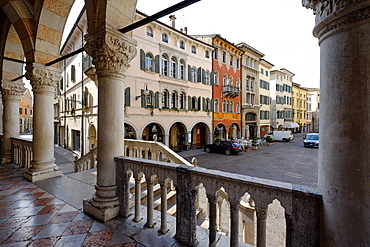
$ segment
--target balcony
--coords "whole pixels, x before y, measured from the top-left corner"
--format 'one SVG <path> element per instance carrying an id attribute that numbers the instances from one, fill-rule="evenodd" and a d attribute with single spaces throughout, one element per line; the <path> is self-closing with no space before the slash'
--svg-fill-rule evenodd
<path id="1" fill-rule="evenodd" d="M 201 168 L 196 166 L 196 160 L 191 164 L 160 143 L 132 140 L 125 140 L 125 153 L 134 157 L 123 156 L 115 158 L 116 166 L 116 177 L 120 209 L 120 217 L 106 223 L 109 227 L 113 227 L 132 239 L 146 246 L 153 246 L 153 243 L 165 243 L 171 246 L 175 243 L 181 243 L 190 246 L 224 246 L 267 246 L 267 239 L 272 237 L 268 228 L 281 228 L 285 234 L 280 240 L 287 246 L 319 246 L 320 210 L 322 197 L 309 188 L 286 183 Z M 13 138 L 14 156 L 15 163 L 22 167 L 28 167 L 32 156 L 32 141 L 19 138 Z M 269 210 L 271 205 L 277 201 L 284 211 L 279 217 Z M 269 221 L 271 214 L 276 218 L 283 220 L 285 227 L 274 225 L 276 221 Z M 95 168 L 80 173 L 82 178 L 97 172 Z M 222 219 L 230 219 L 226 230 L 221 223 Z M 90 191 L 92 186 L 86 183 L 86 190 Z M 92 153 L 84 155 L 89 157 L 97 158 Z M 58 187 L 56 183 L 51 185 Z"/>
<path id="2" fill-rule="evenodd" d="M 240 89 L 237 87 L 232 86 L 228 85 L 224 86 L 223 85 L 222 92 L 223 96 L 229 97 L 233 98 L 239 96 L 240 94 Z"/>

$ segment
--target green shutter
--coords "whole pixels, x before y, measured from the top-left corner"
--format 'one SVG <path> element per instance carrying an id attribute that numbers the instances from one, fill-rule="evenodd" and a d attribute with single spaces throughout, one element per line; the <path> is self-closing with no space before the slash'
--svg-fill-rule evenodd
<path id="1" fill-rule="evenodd" d="M 144 93 L 144 91 L 145 90 L 141 89 L 141 107 L 145 108 L 146 106 L 146 97 Z"/>
<path id="2" fill-rule="evenodd" d="M 202 69 L 200 66 L 197 70 L 197 82 L 202 82 Z"/>
<path id="3" fill-rule="evenodd" d="M 159 55 L 156 55 L 155 58 L 155 73 L 160 73 L 160 59 Z"/>
<path id="4" fill-rule="evenodd" d="M 140 49 L 140 68 L 141 70 L 145 70 L 145 57 L 146 55 L 143 49 Z"/>
<path id="5" fill-rule="evenodd" d="M 205 84 L 206 83 L 205 78 L 205 70 L 204 69 L 200 70 L 202 71 L 202 83 Z"/>
<path id="6" fill-rule="evenodd" d="M 188 96 L 188 110 L 191 110 L 192 108 L 192 100 L 191 96 Z"/>
<path id="7" fill-rule="evenodd" d="M 214 76 L 215 72 L 213 70 L 210 74 L 210 85 L 214 85 Z"/>
<path id="8" fill-rule="evenodd" d="M 202 100 L 201 102 L 201 97 L 198 97 L 197 104 L 197 109 L 200 110 L 201 110 L 201 106 Z"/>
<path id="9" fill-rule="evenodd" d="M 205 101 L 206 101 L 204 97 L 202 97 L 202 108 L 204 112 L 206 109 L 205 103 L 206 105 Z"/>
<path id="10" fill-rule="evenodd" d="M 210 109 L 213 113 L 214 109 L 214 99 L 211 99 L 211 109 Z"/>
<path id="11" fill-rule="evenodd" d="M 191 71 L 191 67 L 189 64 L 188 66 L 188 81 L 192 81 Z"/>
<path id="12" fill-rule="evenodd" d="M 84 94 L 83 102 L 83 106 L 88 107 L 89 105 L 89 101 L 88 103 L 89 99 L 89 91 L 87 87 L 85 87 Z"/>
<path id="13" fill-rule="evenodd" d="M 155 108 L 159 108 L 159 92 L 156 92 L 155 95 L 155 99 L 154 106 Z"/>
<path id="14" fill-rule="evenodd" d="M 130 101 L 130 87 L 129 87 L 125 89 L 125 106 L 131 106 Z"/>

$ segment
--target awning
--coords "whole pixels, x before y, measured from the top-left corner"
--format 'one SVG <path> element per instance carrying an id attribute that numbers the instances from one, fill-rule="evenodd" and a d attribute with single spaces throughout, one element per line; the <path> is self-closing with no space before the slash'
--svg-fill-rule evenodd
<path id="1" fill-rule="evenodd" d="M 285 122 L 284 125 L 285 128 L 299 128 L 300 127 L 298 123 L 289 122 Z"/>

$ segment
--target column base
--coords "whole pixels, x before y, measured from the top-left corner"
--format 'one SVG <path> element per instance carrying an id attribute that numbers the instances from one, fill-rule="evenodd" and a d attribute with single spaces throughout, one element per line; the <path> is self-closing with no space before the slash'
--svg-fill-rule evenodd
<path id="1" fill-rule="evenodd" d="M 52 169 L 41 170 L 37 171 L 33 171 L 32 168 L 30 170 L 26 170 L 24 174 L 24 177 L 28 180 L 32 182 L 34 182 L 46 179 L 55 177 L 60 176 L 62 175 L 62 171 L 60 169 L 56 164 L 55 167 Z"/>
<path id="2" fill-rule="evenodd" d="M 9 164 L 14 162 L 13 160 L 13 156 L 14 155 L 10 154 L 3 153 L 1 156 L 1 164 Z"/>
<path id="3" fill-rule="evenodd" d="M 83 211 L 88 214 L 104 222 L 114 218 L 119 215 L 119 207 L 118 205 L 114 205 L 110 207 L 98 208 L 91 204 L 91 200 L 94 200 L 92 199 L 84 199 L 83 202 Z"/>

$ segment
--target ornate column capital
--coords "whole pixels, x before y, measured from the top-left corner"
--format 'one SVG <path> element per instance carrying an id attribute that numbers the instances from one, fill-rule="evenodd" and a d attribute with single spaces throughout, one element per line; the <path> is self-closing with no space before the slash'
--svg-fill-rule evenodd
<path id="1" fill-rule="evenodd" d="M 302 5 L 307 8 L 312 9 L 315 16 L 315 27 L 313 32 L 314 36 L 320 39 L 320 41 L 324 39 L 332 34 L 345 29 L 350 24 L 365 20 L 365 19 L 369 20 L 370 16 L 370 0 L 302 0 Z"/>
<path id="2" fill-rule="evenodd" d="M 20 96 L 21 97 L 25 91 L 26 90 L 23 83 L 21 82 L 15 82 L 4 80 L 2 80 L 2 86 L 1 93 L 3 100 L 13 99 L 14 100 L 21 100 Z"/>
<path id="3" fill-rule="evenodd" d="M 61 73 L 60 69 L 55 68 L 33 63 L 26 66 L 26 78 L 29 80 L 34 92 L 41 91 L 45 91 L 54 92 L 55 88 L 57 84 L 61 79 Z"/>
<path id="4" fill-rule="evenodd" d="M 124 73 L 126 69 L 130 67 L 129 62 L 137 55 L 136 44 L 137 44 L 135 40 L 117 31 L 108 28 L 104 28 L 92 33 L 88 33 L 85 37 L 87 42 L 84 48 L 89 55 L 93 57 L 93 63 L 96 67 L 97 71 L 97 74 L 110 71 L 118 73 Z"/>

